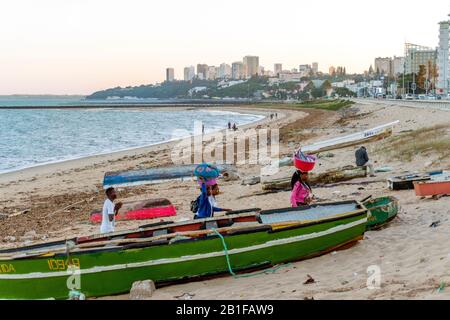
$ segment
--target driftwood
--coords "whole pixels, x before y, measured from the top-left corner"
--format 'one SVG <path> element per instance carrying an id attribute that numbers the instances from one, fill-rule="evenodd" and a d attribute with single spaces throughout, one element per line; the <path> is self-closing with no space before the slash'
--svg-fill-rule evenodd
<path id="1" fill-rule="evenodd" d="M 327 184 L 334 183 L 351 180 L 356 178 L 367 177 L 367 171 L 366 167 L 358 167 L 348 166 L 346 167 L 340 168 L 329 171 L 319 174 L 310 173 L 310 183 L 316 186 L 320 184 Z M 263 183 L 262 189 L 265 191 L 286 190 L 290 190 L 291 176 L 287 176 L 279 179 L 270 180 Z"/>

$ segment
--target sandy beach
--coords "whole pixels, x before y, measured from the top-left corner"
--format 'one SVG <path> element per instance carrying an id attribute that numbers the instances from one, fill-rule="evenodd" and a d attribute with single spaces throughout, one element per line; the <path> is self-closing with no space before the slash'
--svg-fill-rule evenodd
<path id="1" fill-rule="evenodd" d="M 450 157 L 443 151 L 416 149 L 407 160 L 394 151 L 386 151 L 393 141 L 386 139 L 366 144 L 370 158 L 376 168 L 389 166 L 393 171 L 380 173 L 373 177 L 353 180 L 351 185 L 314 188 L 314 195 L 322 201 L 359 200 L 371 195 L 375 196 L 390 195 L 397 198 L 401 207 L 398 217 L 385 229 L 366 233 L 364 239 L 351 248 L 309 260 L 288 264 L 274 271 L 237 279 L 227 275 L 212 279 L 158 288 L 151 299 L 302 299 L 450 299 L 450 289 L 436 290 L 450 285 L 450 241 L 448 234 L 450 211 L 450 196 L 435 200 L 416 197 L 413 191 L 391 191 L 387 189 L 386 178 L 408 171 L 430 171 L 436 169 L 450 169 Z M 0 176 L 0 247 L 10 247 L 97 233 L 100 226 L 89 223 L 89 212 L 102 206 L 104 199 L 102 182 L 105 172 L 163 166 L 171 164 L 170 152 L 176 141 L 158 145 L 105 155 L 91 157 L 32 168 Z M 450 111 L 417 109 L 405 107 L 357 103 L 348 109 L 332 111 L 270 107 L 225 107 L 220 109 L 268 115 L 277 111 L 279 118 L 272 120 L 267 118 L 242 128 L 268 128 L 280 130 L 280 156 L 291 155 L 294 149 L 302 145 L 367 129 L 400 119 L 400 125 L 394 127 L 393 138 L 400 138 L 410 133 L 436 126 L 436 139 L 450 139 Z M 118 189 L 120 201 L 128 201 L 161 197 L 170 199 L 177 209 L 178 215 L 165 221 L 193 218 L 188 206 L 198 193 L 197 185 L 193 181 L 175 182 Z M 271 209 L 289 206 L 289 192 L 261 195 L 261 184 L 246 186 L 239 181 L 223 182 L 218 200 L 221 206 L 237 210 L 256 207 Z M 355 146 L 333 151 L 333 158 L 319 158 L 317 172 L 354 164 Z M 381 289 L 367 289 L 367 268 L 374 265 L 379 266 L 381 273 Z M 237 166 L 240 178 L 258 175 L 261 167 L 254 165 Z M 117 231 L 133 228 L 146 222 L 117 222 Z M 280 175 L 292 172 L 292 168 L 286 167 L 281 170 Z M 304 284 L 309 274 L 315 283 Z M 126 299 L 129 295 L 121 295 L 110 299 Z M 439 226 L 435 228 L 429 226 L 439 220 Z M 429 135 L 433 140 L 433 129 Z"/>

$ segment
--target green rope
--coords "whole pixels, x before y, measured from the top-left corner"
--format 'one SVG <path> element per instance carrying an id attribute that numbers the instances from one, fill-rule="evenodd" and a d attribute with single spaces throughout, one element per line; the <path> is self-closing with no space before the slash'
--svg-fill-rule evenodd
<path id="1" fill-rule="evenodd" d="M 263 274 L 274 273 L 280 269 L 285 267 L 289 267 L 291 265 L 290 263 L 282 265 L 277 266 L 266 270 L 255 273 L 250 274 L 236 275 L 233 271 L 231 265 L 227 246 L 224 237 L 214 228 L 210 229 L 220 238 L 223 246 L 228 268 L 229 273 L 235 278 L 248 278 L 256 276 Z"/>

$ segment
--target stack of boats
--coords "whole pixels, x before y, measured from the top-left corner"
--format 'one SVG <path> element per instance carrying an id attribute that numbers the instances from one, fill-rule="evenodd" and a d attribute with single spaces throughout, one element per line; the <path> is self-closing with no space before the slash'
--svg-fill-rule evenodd
<path id="1" fill-rule="evenodd" d="M 311 206 L 265 211 L 253 209 L 230 213 L 225 216 L 182 222 L 166 222 L 143 226 L 137 229 L 103 235 L 97 235 L 0 251 L 0 299 L 67 299 L 71 282 L 76 276 L 80 277 L 80 291 L 88 297 L 120 294 L 128 292 L 135 281 L 151 279 L 158 285 L 183 280 L 230 272 L 241 272 L 314 257 L 353 244 L 362 239 L 365 231 L 381 227 L 397 215 L 397 201 L 393 198 L 379 198 L 364 202 L 352 201 L 317 204 Z"/>

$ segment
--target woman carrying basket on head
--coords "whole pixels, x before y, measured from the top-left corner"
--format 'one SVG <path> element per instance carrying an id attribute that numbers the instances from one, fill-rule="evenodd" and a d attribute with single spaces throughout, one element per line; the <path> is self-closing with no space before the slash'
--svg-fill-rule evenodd
<path id="1" fill-rule="evenodd" d="M 317 160 L 316 156 L 307 155 L 303 154 L 300 150 L 294 155 L 294 164 L 297 170 L 293 175 L 291 179 L 291 194 L 290 201 L 292 207 L 296 207 L 306 205 L 310 205 L 313 198 L 311 184 L 310 186 L 308 172 L 313 169 Z"/>

